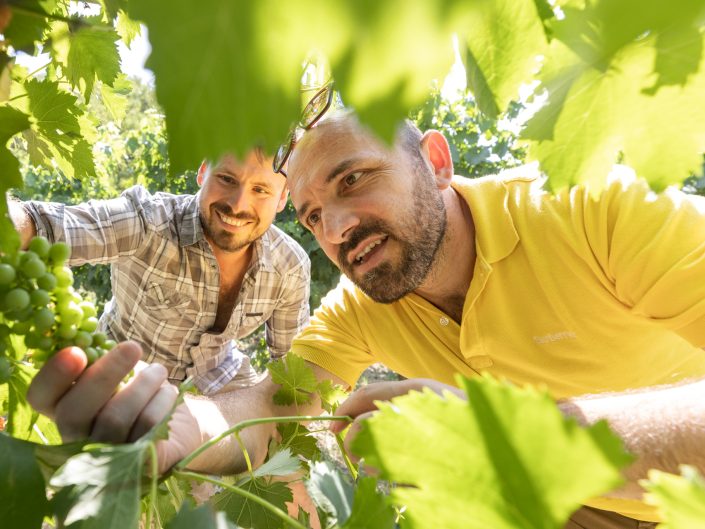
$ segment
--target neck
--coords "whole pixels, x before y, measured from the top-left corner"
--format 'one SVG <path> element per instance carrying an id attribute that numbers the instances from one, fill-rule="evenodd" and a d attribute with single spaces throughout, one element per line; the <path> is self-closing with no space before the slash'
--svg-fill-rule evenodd
<path id="1" fill-rule="evenodd" d="M 249 266 L 253 252 L 253 242 L 235 251 L 226 251 L 219 248 L 209 241 L 215 258 L 218 264 L 220 270 L 221 276 L 229 277 L 235 275 L 243 275 Z"/>
<path id="2" fill-rule="evenodd" d="M 442 191 L 447 216 L 447 229 L 428 275 L 422 284 L 415 292 L 459 322 L 462 314 L 462 309 L 466 294 L 473 276 L 476 255 L 475 246 L 475 230 L 470 210 L 466 202 L 451 186 Z"/>

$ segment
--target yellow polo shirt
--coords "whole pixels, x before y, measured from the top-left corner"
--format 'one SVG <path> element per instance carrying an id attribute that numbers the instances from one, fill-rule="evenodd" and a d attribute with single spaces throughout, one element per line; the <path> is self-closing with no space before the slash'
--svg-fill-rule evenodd
<path id="1" fill-rule="evenodd" d="M 292 351 L 353 385 L 365 367 L 378 361 L 406 377 L 424 377 L 455 385 L 454 373 L 472 376 L 484 371 L 520 384 L 544 385 L 555 398 L 671 383 L 684 378 L 705 376 L 705 274 L 705 198 L 688 196 L 671 189 L 656 196 L 643 182 L 621 172 L 596 196 L 580 185 L 556 195 L 546 192 L 534 168 L 522 167 L 499 176 L 476 179 L 454 178 L 453 187 L 468 203 L 475 224 L 477 260 L 459 324 L 413 292 L 393 304 L 375 303 L 345 278 L 323 301 L 307 328 L 294 340 Z M 654 519 L 654 512 L 640 502 L 600 498 L 590 505 L 643 519 Z"/>

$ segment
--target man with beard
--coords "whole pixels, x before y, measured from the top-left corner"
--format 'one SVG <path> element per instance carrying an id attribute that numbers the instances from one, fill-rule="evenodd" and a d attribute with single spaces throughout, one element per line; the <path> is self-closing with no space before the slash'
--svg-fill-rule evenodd
<path id="1" fill-rule="evenodd" d="M 165 366 L 171 382 L 178 382 L 193 374 L 197 387 L 205 394 L 215 394 L 229 384 L 235 387 L 251 385 L 261 379 L 250 365 L 248 357 L 233 347 L 233 340 L 249 335 L 264 323 L 270 355 L 279 356 L 288 352 L 293 337 L 309 320 L 310 263 L 302 247 L 272 224 L 276 213 L 284 208 L 287 198 L 286 179 L 271 170 L 271 160 L 254 150 L 242 162 L 227 154 L 215 166 L 203 162 L 196 177 L 201 188 L 197 195 L 149 194 L 141 185 L 130 188 L 115 200 L 92 201 L 76 206 L 40 202 L 14 203 L 11 207 L 13 219 L 20 232 L 24 247 L 36 233 L 53 241 L 65 241 L 71 248 L 70 266 L 86 263 L 110 263 L 113 296 L 100 320 L 100 329 L 116 341 L 134 340 L 143 347 L 145 361 Z"/>
<path id="2" fill-rule="evenodd" d="M 319 378 L 353 386 L 362 370 L 374 362 L 382 362 L 409 379 L 363 386 L 336 411 L 360 421 L 376 409 L 375 402 L 423 388 L 460 393 L 454 386 L 456 372 L 472 377 L 483 371 L 520 383 L 540 383 L 549 389 L 563 411 L 588 424 L 606 418 L 638 460 L 626 470 L 629 485 L 577 512 L 567 528 L 651 527 L 652 511 L 639 501 L 642 491 L 636 483 L 650 467 L 674 471 L 680 461 L 705 468 L 702 450 L 705 406 L 705 356 L 700 348 L 705 346 L 705 250 L 702 240 L 705 206 L 675 191 L 656 196 L 640 182 L 616 178 L 598 199 L 581 186 L 554 196 L 544 191 L 536 172 L 521 168 L 499 177 L 470 180 L 454 176 L 449 146 L 440 132 L 422 133 L 406 122 L 390 149 L 348 114 L 338 114 L 305 124 L 306 133 L 293 135 L 277 156 L 276 170 L 287 168 L 291 196 L 300 220 L 347 277 L 326 297 L 307 328 L 294 340 L 291 350 L 305 358 Z M 125 343 L 122 356 L 111 353 L 82 374 L 85 363 L 79 350 L 62 350 L 38 373 L 27 396 L 34 407 L 55 418 L 68 439 L 89 435 L 96 421 L 114 442 L 126 438 L 100 407 L 106 405 L 124 420 L 153 424 L 169 410 L 154 411 L 157 390 L 136 379 L 131 386 L 144 388 L 141 399 L 110 393 L 139 355 Z M 172 419 L 170 439 L 158 445 L 160 469 L 168 468 L 202 442 L 241 420 L 263 416 L 314 413 L 317 405 L 290 410 L 272 404 L 277 385 L 267 378 L 261 385 L 204 400 L 187 399 Z M 223 473 L 241 470 L 245 464 L 234 440 L 226 439 L 191 463 L 193 469 Z M 274 426 L 261 425 L 242 432 L 254 463 L 262 462 Z M 698 380 L 655 390 L 625 391 L 690 379 Z M 74 404 L 90 399 L 92 405 L 77 411 Z M 148 421 L 142 410 L 153 410 Z"/>

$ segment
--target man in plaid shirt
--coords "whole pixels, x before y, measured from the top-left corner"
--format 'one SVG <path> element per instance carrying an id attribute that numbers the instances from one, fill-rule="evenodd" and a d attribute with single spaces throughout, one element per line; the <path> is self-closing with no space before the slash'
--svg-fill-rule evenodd
<path id="1" fill-rule="evenodd" d="M 113 295 L 101 319 L 100 328 L 116 341 L 134 340 L 142 346 L 145 361 L 166 366 L 169 379 L 175 383 L 191 375 L 204 395 L 256 383 L 259 379 L 245 355 L 233 347 L 233 340 L 249 335 L 264 322 L 270 355 L 277 357 L 287 353 L 293 337 L 309 322 L 310 262 L 305 252 L 293 239 L 271 224 L 276 214 L 285 207 L 287 196 L 286 178 L 272 171 L 271 162 L 254 150 L 241 162 L 227 154 L 214 167 L 204 162 L 197 173 L 200 190 L 197 195 L 150 194 L 140 186 L 131 187 L 118 198 L 70 206 L 56 203 L 28 202 L 11 206 L 11 213 L 25 246 L 36 233 L 52 241 L 65 241 L 71 248 L 70 265 L 110 263 Z"/>

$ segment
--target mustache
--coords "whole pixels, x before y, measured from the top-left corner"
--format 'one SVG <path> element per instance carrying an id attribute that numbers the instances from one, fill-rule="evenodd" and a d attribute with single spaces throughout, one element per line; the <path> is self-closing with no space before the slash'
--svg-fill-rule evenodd
<path id="1" fill-rule="evenodd" d="M 246 212 L 234 212 L 230 206 L 222 204 L 213 204 L 212 207 L 214 210 L 239 220 L 251 221 L 255 221 L 258 219 L 256 217 Z"/>
<path id="2" fill-rule="evenodd" d="M 389 238 L 392 238 L 390 227 L 386 225 L 386 223 L 379 221 L 373 221 L 362 226 L 359 226 L 350 234 L 349 239 L 340 245 L 338 253 L 338 262 L 342 265 L 348 267 L 351 265 L 347 260 L 348 253 L 354 249 L 366 238 L 372 235 L 381 233 L 388 235 Z"/>

